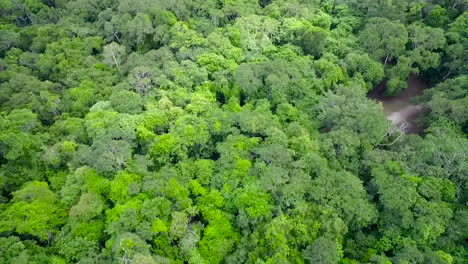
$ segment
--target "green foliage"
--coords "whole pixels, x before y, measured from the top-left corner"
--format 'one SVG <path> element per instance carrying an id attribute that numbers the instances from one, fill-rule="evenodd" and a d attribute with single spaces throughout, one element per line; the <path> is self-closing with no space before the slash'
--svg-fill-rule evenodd
<path id="1" fill-rule="evenodd" d="M 306 259 L 311 263 L 324 263 L 331 264 L 338 263 L 340 259 L 342 254 L 340 251 L 339 245 L 335 241 L 328 239 L 324 237 L 320 237 L 304 250 L 303 254 L 305 259 Z"/>
<path id="2" fill-rule="evenodd" d="M 411 42 L 412 42 L 413 50 L 410 54 L 410 56 L 414 62 L 418 65 L 420 69 L 425 70 L 429 68 L 435 68 L 439 66 L 440 60 L 440 55 L 437 51 L 441 49 L 445 45 L 446 41 L 443 30 L 439 28 L 433 28 L 425 26 L 419 25 L 416 22 L 408 27 L 409 34 Z"/>
<path id="3" fill-rule="evenodd" d="M 40 134 L 36 134 L 34 133 L 40 129 L 40 125 L 37 119 L 37 115 L 33 114 L 29 109 L 16 109 L 6 116 L 2 116 L 0 120 L 1 128 L 2 132 L 0 136 L 0 141 L 2 144 L 2 155 L 5 159 L 13 161 L 28 157 L 39 149 L 43 140 Z"/>
<path id="4" fill-rule="evenodd" d="M 302 29 L 298 34 L 298 40 L 297 44 L 303 48 L 305 54 L 309 54 L 315 57 L 320 57 L 322 54 L 325 46 L 327 42 L 328 35 L 326 31 L 321 28 L 317 27 L 311 27 L 306 29 Z"/>
<path id="5" fill-rule="evenodd" d="M 217 210 L 213 210 L 205 216 L 209 222 L 204 231 L 203 238 L 199 243 L 200 253 L 202 257 L 211 263 L 220 263 L 234 247 L 237 243 L 239 239 L 239 235 L 235 231 L 232 226 L 230 222 L 227 218 L 222 211 Z"/>
<path id="6" fill-rule="evenodd" d="M 407 88 L 407 81 L 408 77 L 412 72 L 417 74 L 418 70 L 413 67 L 413 63 L 411 59 L 405 56 L 401 56 L 398 60 L 396 65 L 388 70 L 389 81 L 388 79 L 386 93 L 390 95 L 398 94 L 398 93 Z"/>
<path id="7" fill-rule="evenodd" d="M 384 59 L 385 63 L 393 58 L 397 58 L 403 54 L 405 50 L 405 46 L 408 39 L 408 34 L 404 25 L 397 21 L 393 21 L 383 18 L 371 18 L 364 29 L 359 36 L 361 47 L 369 53 L 377 60 Z"/>
<path id="8" fill-rule="evenodd" d="M 331 210 L 340 216 L 351 229 L 358 228 L 366 226 L 375 222 L 377 215 L 376 210 L 368 200 L 362 182 L 355 176 L 348 173 L 343 173 L 331 171 L 330 172 L 324 173 L 315 179 L 312 184 L 311 190 L 312 199 L 316 201 L 318 205 L 324 208 L 323 211 Z"/>
<path id="9" fill-rule="evenodd" d="M 450 19 L 447 13 L 447 10 L 439 5 L 435 5 L 430 11 L 427 17 L 426 18 L 426 22 L 429 26 L 434 27 L 444 28 L 450 20 Z"/>
<path id="10" fill-rule="evenodd" d="M 3 263 L 46 263 L 49 259 L 44 248 L 40 247 L 35 241 L 29 240 L 22 240 L 18 237 L 14 236 L 4 237 L 0 238 L 0 249 L 2 252 L 0 259 Z"/>
<path id="11" fill-rule="evenodd" d="M 120 91 L 113 93 L 109 99 L 110 99 L 110 103 L 113 108 L 118 111 L 122 113 L 137 114 L 141 112 L 142 106 L 142 100 L 140 96 L 136 93 L 123 90 L 125 91 Z"/>
<path id="12" fill-rule="evenodd" d="M 435 87 L 429 90 L 425 91 L 425 95 L 420 98 L 425 102 L 425 105 L 431 109 L 429 116 L 432 120 L 446 117 L 453 121 L 462 128 L 466 128 L 468 124 L 466 104 L 468 99 L 468 96 L 466 88 L 468 85 L 468 79 L 465 75 L 454 79 L 449 79 L 439 84 Z"/>
<path id="13" fill-rule="evenodd" d="M 54 193 L 48 189 L 47 183 L 34 181 L 26 185 L 21 189 L 13 193 L 13 198 L 7 208 L 2 212 L 1 229 L 2 232 L 13 231 L 19 234 L 29 234 L 36 237 L 41 240 L 50 240 L 55 233 L 63 223 L 66 214 L 64 209 Z"/>
<path id="14" fill-rule="evenodd" d="M 347 72 L 350 77 L 363 79 L 366 82 L 368 90 L 372 89 L 374 85 L 378 84 L 383 79 L 384 75 L 384 71 L 382 65 L 377 62 L 373 60 L 366 54 L 349 53 L 345 58 L 344 61 Z"/>
<path id="15" fill-rule="evenodd" d="M 102 39 L 98 37 L 90 37 L 83 39 L 78 38 L 70 39 L 66 38 L 48 45 L 44 53 L 40 55 L 37 61 L 37 66 L 41 76 L 48 78 L 51 80 L 59 80 L 63 74 L 67 74 L 71 71 L 76 68 L 84 67 L 86 64 L 85 59 L 94 52 L 101 50 Z"/>
<path id="16" fill-rule="evenodd" d="M 124 264 L 241 263 L 253 264 L 302 263 L 437 263 L 462 264 L 468 259 L 467 229 L 468 225 L 467 90 L 468 4 L 466 0 L 440 1 L 418 0 L 225 0 L 221 1 L 185 0 L 0 0 L 0 263 L 120 263 Z M 423 87 L 412 87 L 416 78 Z"/>

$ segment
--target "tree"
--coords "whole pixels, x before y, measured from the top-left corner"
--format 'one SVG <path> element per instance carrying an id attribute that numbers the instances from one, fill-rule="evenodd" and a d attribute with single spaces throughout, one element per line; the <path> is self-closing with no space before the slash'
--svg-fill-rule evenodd
<path id="1" fill-rule="evenodd" d="M 199 36 L 197 32 L 189 28 L 187 24 L 183 22 L 178 22 L 172 26 L 170 31 L 171 41 L 170 48 L 178 49 L 182 51 L 186 51 L 193 47 L 202 46 L 205 44 L 205 39 Z"/>
<path id="2" fill-rule="evenodd" d="M 408 33 L 404 25 L 397 21 L 393 21 L 383 18 L 376 18 L 370 18 L 364 29 L 359 35 L 359 41 L 362 48 L 378 60 L 383 59 L 385 65 L 389 61 L 402 55 L 406 50 L 405 46 L 408 40 Z"/>
<path id="3" fill-rule="evenodd" d="M 388 70 L 387 73 L 389 79 L 386 84 L 387 86 L 385 93 L 389 95 L 395 95 L 407 88 L 408 78 L 411 73 L 416 73 L 420 71 L 412 65 L 414 64 L 411 58 L 406 56 L 402 56 L 397 59 L 397 64 Z"/>
<path id="4" fill-rule="evenodd" d="M 84 39 L 76 38 L 71 39 L 67 38 L 63 38 L 56 42 L 50 43 L 47 47 L 44 53 L 40 55 L 37 61 L 37 65 L 40 75 L 51 80 L 60 80 L 63 82 L 62 76 L 68 74 L 73 70 L 81 68 L 85 66 L 85 58 L 93 53 L 93 49 L 100 52 L 102 40 L 100 37 L 89 37 Z"/>
<path id="5" fill-rule="evenodd" d="M 314 68 L 316 69 L 318 76 L 322 81 L 325 89 L 330 89 L 331 87 L 344 80 L 344 75 L 343 71 L 340 67 L 336 65 L 333 57 L 331 58 L 332 60 L 330 61 L 324 58 L 325 56 L 318 60 L 314 63 Z"/>
<path id="6" fill-rule="evenodd" d="M 368 140 L 377 142 L 382 134 L 384 127 L 386 127 L 386 122 L 379 110 L 381 106 L 376 103 L 357 96 L 365 91 L 360 87 L 340 87 L 335 93 L 330 91 L 325 94 L 325 96 L 318 107 L 319 113 L 318 117 L 324 129 L 331 129 L 348 128 L 358 133 L 366 133 Z"/>
<path id="7" fill-rule="evenodd" d="M 446 202 L 453 199 L 455 191 L 453 183 L 446 182 L 450 187 L 444 192 L 444 184 L 430 184 L 425 186 L 434 190 L 430 191 L 435 192 L 445 193 L 445 196 L 430 196 L 425 188 L 418 188 L 419 185 L 428 180 L 406 173 L 396 162 L 387 162 L 384 166 L 377 168 L 372 171 L 373 176 L 372 183 L 374 189 L 377 193 L 381 206 L 381 211 L 380 216 L 382 220 L 380 228 L 385 230 L 389 225 L 393 228 L 382 232 L 387 238 L 395 244 L 400 237 L 408 237 L 412 240 L 416 241 L 419 245 L 432 245 L 440 235 L 447 229 L 448 221 L 452 216 L 453 212 Z"/>
<path id="8" fill-rule="evenodd" d="M 334 264 L 338 263 L 341 258 L 342 253 L 337 242 L 325 237 L 321 237 L 316 239 L 313 243 L 306 248 L 303 253 L 305 259 L 306 259 L 311 263 L 330 264 Z"/>
<path id="9" fill-rule="evenodd" d="M 229 220 L 222 211 L 218 210 L 214 210 L 208 213 L 204 216 L 209 222 L 204 231 L 202 240 L 199 243 L 199 250 L 202 257 L 211 263 L 219 263 L 233 250 L 239 239 L 239 235 L 234 229 L 231 224 Z"/>
<path id="10" fill-rule="evenodd" d="M 234 81 L 238 84 L 248 100 L 252 101 L 264 98 L 268 99 L 274 104 L 278 104 L 286 102 L 294 103 L 294 105 L 301 105 L 301 110 L 309 108 L 316 100 L 316 95 L 318 88 L 314 72 L 306 69 L 314 67 L 310 58 L 297 59 L 299 60 L 289 61 L 282 59 L 273 60 L 269 63 L 241 64 L 234 75 Z"/>
<path id="11" fill-rule="evenodd" d="M 468 86 L 468 78 L 463 76 L 456 78 L 447 80 L 438 84 L 437 86 L 424 92 L 424 95 L 419 100 L 432 110 L 428 115 L 431 121 L 444 117 L 449 119 L 465 130 L 468 124 L 466 108 L 464 106 L 468 99 L 466 91 L 462 88 Z"/>
<path id="12" fill-rule="evenodd" d="M 302 29 L 298 33 L 298 39 L 297 44 L 302 47 L 305 53 L 313 56 L 317 58 L 321 56 L 324 51 L 325 46 L 327 42 L 328 36 L 328 32 L 322 28 L 316 27 L 311 27 Z"/>
<path id="13" fill-rule="evenodd" d="M 367 54 L 349 53 L 344 60 L 345 67 L 347 72 L 350 77 L 358 78 L 362 78 L 366 82 L 368 90 L 372 89 L 374 85 L 378 84 L 383 79 L 384 75 L 384 71 L 382 65 L 376 61 L 371 59 Z"/>
<path id="14" fill-rule="evenodd" d="M 466 199 L 466 187 L 467 182 L 466 171 L 467 169 L 465 160 L 467 155 L 463 148 L 467 144 L 467 140 L 461 134 L 460 128 L 456 126 L 451 122 L 443 118 L 435 122 L 427 129 L 428 135 L 424 141 L 410 145 L 412 149 L 409 156 L 413 162 L 411 167 L 416 171 L 423 175 L 429 175 L 437 177 L 451 179 L 456 185 L 458 196 L 460 200 Z M 416 152 L 414 148 L 420 149 Z"/>
<path id="15" fill-rule="evenodd" d="M 439 28 L 432 28 L 427 26 L 419 25 L 418 23 L 414 23 L 408 27 L 410 39 L 412 43 L 413 51 L 410 52 L 410 56 L 413 61 L 418 65 L 421 70 L 426 70 L 429 68 L 435 68 L 439 66 L 440 62 L 440 54 L 436 51 L 444 47 L 446 41 L 443 30 Z"/>
<path id="16" fill-rule="evenodd" d="M 447 13 L 447 10 L 439 5 L 434 5 L 436 6 L 433 6 L 428 15 L 426 18 L 426 22 L 429 26 L 433 27 L 444 28 L 450 20 L 450 19 Z"/>
<path id="17" fill-rule="evenodd" d="M 262 52 L 267 50 L 272 47 L 273 42 L 276 40 L 278 31 L 279 23 L 275 20 L 268 17 L 260 16 L 253 14 L 236 19 L 235 25 L 228 33 L 232 43 L 237 47 L 241 48 L 247 60 L 257 58 L 262 56 Z"/>
<path id="18" fill-rule="evenodd" d="M 3 158 L 13 161 L 21 158 L 28 157 L 39 149 L 42 143 L 42 137 L 36 132 L 40 129 L 40 125 L 37 119 L 37 115 L 26 109 L 16 109 L 6 116 L 2 116 L 0 124 L 3 132 L 0 136 L 0 139 Z"/>
<path id="19" fill-rule="evenodd" d="M 404 0 L 398 0 L 389 2 L 382 0 L 373 1 L 371 0 L 366 0 L 362 1 L 358 1 L 358 5 L 368 17 L 384 17 L 384 18 L 397 20 L 404 21 L 404 11 L 407 10 L 410 1 Z"/>
<path id="20" fill-rule="evenodd" d="M 13 236 L 8 237 L 4 237 L 0 238 L 0 247 L 3 253 L 0 257 L 0 261 L 4 263 L 16 263 L 39 262 L 47 262 L 48 257 L 44 249 L 38 245 L 35 241 L 29 240 L 22 241 L 19 237 Z"/>
<path id="21" fill-rule="evenodd" d="M 125 46 L 121 45 L 117 43 L 113 42 L 103 47 L 103 59 L 105 64 L 109 66 L 116 66 L 120 73 L 122 74 L 122 71 L 120 65 L 122 65 L 126 57 L 126 51 Z"/>
<path id="22" fill-rule="evenodd" d="M 2 34 L 0 38 L 0 54 L 3 54 L 15 45 L 17 41 L 18 35 L 17 33 L 12 30 L 2 30 L 0 31 Z"/>
<path id="23" fill-rule="evenodd" d="M 149 35 L 153 33 L 153 27 L 150 16 L 143 13 L 137 13 L 135 17 L 125 25 L 124 29 L 125 39 L 130 43 L 139 44 L 144 42 Z"/>
<path id="24" fill-rule="evenodd" d="M 28 109 L 15 109 L 7 115 L 0 114 L 0 128 L 2 132 L 0 134 L 0 162 L 1 166 L 0 171 L 1 176 L 0 185 L 2 190 L 9 193 L 19 189 L 25 182 L 32 180 L 44 180 L 44 170 L 40 169 L 41 151 L 48 137 L 46 134 L 41 133 L 42 126 L 37 119 L 37 115 L 33 113 Z"/>
<path id="25" fill-rule="evenodd" d="M 67 96 L 65 98 L 64 110 L 70 113 L 75 116 L 80 117 L 84 116 L 89 110 L 92 105 L 96 103 L 99 98 L 97 95 L 97 88 L 95 83 L 90 81 L 81 82 L 79 86 L 71 89 L 67 91 Z"/>
<path id="26" fill-rule="evenodd" d="M 377 215 L 376 209 L 370 202 L 367 197 L 367 194 L 359 178 L 346 172 L 336 171 L 326 171 L 313 180 L 310 191 L 314 200 L 321 206 L 326 210 L 331 210 L 337 213 L 344 221 L 350 229 L 358 229 L 369 225 L 375 223 Z"/>
<path id="27" fill-rule="evenodd" d="M 456 75 L 458 73 L 468 72 L 468 70 L 463 60 L 466 50 L 464 49 L 462 44 L 457 43 L 457 44 L 448 45 L 446 49 L 445 50 L 446 55 L 444 63 L 443 63 L 446 68 L 448 68 L 448 72 L 445 74 L 443 78 L 447 78 L 452 75 Z"/>
<path id="28" fill-rule="evenodd" d="M 56 89 L 57 85 L 49 81 L 42 82 L 35 77 L 28 74 L 19 73 L 14 75 L 6 82 L 1 85 L 0 89 L 3 95 L 0 98 L 2 105 L 1 109 L 5 111 L 12 111 L 13 109 L 24 108 L 28 108 L 32 109 L 43 123 L 50 124 L 52 123 L 54 117 L 59 114 L 60 100 L 59 96 L 53 93 L 53 90 Z"/>
<path id="29" fill-rule="evenodd" d="M 100 173 L 107 175 L 109 175 L 125 168 L 132 155 L 132 149 L 130 144 L 123 140 L 111 140 L 105 139 L 96 141 L 91 147 L 85 146 L 79 148 L 75 157 L 75 164 L 89 165 L 96 169 Z"/>
<path id="30" fill-rule="evenodd" d="M 137 114 L 141 112 L 143 103 L 141 98 L 139 94 L 130 91 L 122 90 L 123 91 L 118 91 L 112 94 L 109 99 L 110 99 L 110 103 L 113 108 L 118 111 L 122 113 Z"/>
<path id="31" fill-rule="evenodd" d="M 241 227 L 246 227 L 258 225 L 260 221 L 265 221 L 271 218 L 271 197 L 267 193 L 256 190 L 253 186 L 240 190 L 236 190 L 235 194 L 234 203 L 238 211 L 237 220 L 237 225 Z"/>
<path id="32" fill-rule="evenodd" d="M 69 213 L 71 217 L 79 219 L 82 221 L 90 220 L 91 219 L 100 216 L 105 208 L 102 198 L 98 195 L 93 193 L 83 193 L 80 198 L 77 204 L 70 208 L 70 213 Z"/>
<path id="33" fill-rule="evenodd" d="M 134 196 L 138 195 L 139 193 L 141 177 L 135 174 L 130 174 L 122 171 L 117 174 L 111 184 L 110 192 L 109 197 L 112 201 L 117 202 L 123 203 L 129 200 Z"/>
<path id="34" fill-rule="evenodd" d="M 140 259 L 144 256 L 149 256 L 150 254 L 149 250 L 150 246 L 141 239 L 141 238 L 134 234 L 130 233 L 124 233 L 116 238 L 113 245 L 112 249 L 113 257 L 115 261 L 119 261 L 125 263 L 132 263 L 134 259 Z"/>
<path id="35" fill-rule="evenodd" d="M 77 204 L 82 195 L 82 194 L 90 192 L 97 195 L 106 195 L 109 191 L 109 181 L 96 173 L 96 171 L 88 167 L 80 167 L 72 173 L 68 175 L 65 183 L 59 192 L 60 193 L 61 201 L 64 205 L 71 206 Z"/>
<path id="36" fill-rule="evenodd" d="M 1 229 L 2 232 L 16 232 L 20 234 L 29 234 L 34 236 L 43 241 L 51 241 L 54 235 L 63 223 L 66 216 L 66 212 L 54 193 L 49 190 L 47 183 L 43 182 L 34 181 L 27 184 L 21 189 L 13 193 L 13 198 L 7 208 L 2 212 Z"/>
<path id="37" fill-rule="evenodd" d="M 289 259 L 295 260 L 296 255 L 290 256 L 289 255 L 291 251 L 291 246 L 288 242 L 291 235 L 291 231 L 293 223 L 284 215 L 279 215 L 264 225 L 256 229 L 254 233 L 251 236 L 252 241 L 250 247 L 254 250 L 249 250 L 246 254 L 250 263 L 261 262 L 259 261 L 270 263 L 284 263 L 289 261 Z"/>

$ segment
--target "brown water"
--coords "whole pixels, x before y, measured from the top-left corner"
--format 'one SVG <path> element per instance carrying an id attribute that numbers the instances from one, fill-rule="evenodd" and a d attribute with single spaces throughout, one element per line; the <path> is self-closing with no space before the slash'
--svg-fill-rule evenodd
<path id="1" fill-rule="evenodd" d="M 423 90 L 427 88 L 427 84 L 418 76 L 411 75 L 408 80 L 408 88 L 403 91 L 399 94 L 394 96 L 389 96 L 385 95 L 386 86 L 384 82 L 369 93 L 368 97 L 375 100 L 382 102 L 385 114 L 387 118 L 407 133 L 423 133 L 424 128 L 419 119 L 423 110 L 421 106 L 413 104 L 410 101 L 412 97 L 422 95 Z"/>

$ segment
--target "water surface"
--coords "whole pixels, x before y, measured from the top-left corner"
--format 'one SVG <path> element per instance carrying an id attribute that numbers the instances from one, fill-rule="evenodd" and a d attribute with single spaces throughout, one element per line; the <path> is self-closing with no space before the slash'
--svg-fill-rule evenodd
<path id="1" fill-rule="evenodd" d="M 382 102 L 385 114 L 388 120 L 392 121 L 393 123 L 397 125 L 407 133 L 423 133 L 424 128 L 419 119 L 423 110 L 423 108 L 410 102 L 413 97 L 422 95 L 423 90 L 427 88 L 427 84 L 419 76 L 411 75 L 408 80 L 408 88 L 397 95 L 393 96 L 385 95 L 386 86 L 384 82 L 381 84 L 368 94 L 369 98 Z"/>

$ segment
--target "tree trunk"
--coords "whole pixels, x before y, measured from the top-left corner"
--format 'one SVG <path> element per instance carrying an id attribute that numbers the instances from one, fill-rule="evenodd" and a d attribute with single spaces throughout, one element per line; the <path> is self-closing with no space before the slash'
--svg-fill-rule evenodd
<path id="1" fill-rule="evenodd" d="M 120 74 L 122 75 L 122 72 L 118 63 L 117 59 L 116 59 L 114 51 L 111 49 L 112 56 L 115 63 L 118 69 Z"/>

